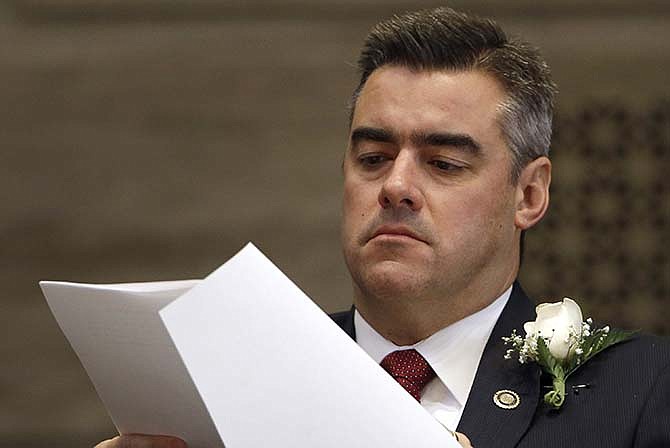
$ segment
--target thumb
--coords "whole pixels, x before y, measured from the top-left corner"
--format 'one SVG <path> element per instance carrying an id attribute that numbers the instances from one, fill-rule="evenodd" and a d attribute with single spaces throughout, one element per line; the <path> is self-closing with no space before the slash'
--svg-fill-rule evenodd
<path id="1" fill-rule="evenodd" d="M 469 439 L 465 434 L 457 432 L 454 433 L 454 434 L 456 438 L 460 445 L 464 448 L 473 448 Z"/>

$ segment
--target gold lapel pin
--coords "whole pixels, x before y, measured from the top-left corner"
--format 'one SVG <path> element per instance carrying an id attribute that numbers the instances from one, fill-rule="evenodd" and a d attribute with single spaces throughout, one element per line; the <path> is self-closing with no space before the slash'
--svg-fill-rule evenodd
<path id="1" fill-rule="evenodd" d="M 503 409 L 513 409 L 519 406 L 520 402 L 520 397 L 516 392 L 509 390 L 498 390 L 493 396 L 493 400 L 495 404 L 499 407 Z"/>

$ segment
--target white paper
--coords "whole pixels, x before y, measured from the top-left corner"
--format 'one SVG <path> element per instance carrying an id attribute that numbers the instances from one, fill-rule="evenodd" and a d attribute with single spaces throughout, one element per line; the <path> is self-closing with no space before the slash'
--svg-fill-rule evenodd
<path id="1" fill-rule="evenodd" d="M 460 447 L 453 437 L 298 288 L 252 245 L 248 246 L 199 284 L 163 309 L 160 313 L 224 441 L 229 448 L 327 448 L 358 447 L 412 448 Z"/>
<path id="2" fill-rule="evenodd" d="M 155 282 L 130 284 L 96 285 L 44 281 L 39 283 L 56 320 L 80 359 L 119 432 L 175 435 L 189 441 L 191 448 L 211 448 L 224 447 L 221 439 L 158 314 L 159 310 L 195 285 L 198 281 Z"/>
<path id="3" fill-rule="evenodd" d="M 360 347 L 251 244 L 202 281 L 158 282 L 109 285 L 92 285 L 58 282 L 40 282 L 52 312 L 82 362 L 120 432 L 176 435 L 187 441 L 190 448 L 221 448 L 224 440 L 227 448 L 351 448 L 362 447 L 409 448 L 460 447 L 450 434 L 365 353 Z"/>

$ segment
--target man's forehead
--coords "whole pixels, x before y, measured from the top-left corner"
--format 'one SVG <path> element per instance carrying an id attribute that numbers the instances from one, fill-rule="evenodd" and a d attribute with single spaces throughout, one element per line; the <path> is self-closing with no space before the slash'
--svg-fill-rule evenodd
<path id="1" fill-rule="evenodd" d="M 435 99 L 436 96 L 442 99 L 447 96 L 459 97 L 459 93 L 463 94 L 460 98 L 476 101 L 481 101 L 488 98 L 493 98 L 501 100 L 505 99 L 506 93 L 499 81 L 492 75 L 481 69 L 458 70 L 444 69 L 414 69 L 409 67 L 396 65 L 385 65 L 373 71 L 364 84 L 359 96 L 369 96 L 383 89 L 385 95 L 392 91 L 400 92 L 422 94 L 417 88 L 421 87 L 422 91 L 432 90 L 433 95 L 428 96 L 424 99 Z M 476 85 L 477 89 L 467 89 Z"/>
<path id="2" fill-rule="evenodd" d="M 395 128 L 397 132 L 415 133 L 419 132 L 492 132 L 499 129 L 498 122 L 500 107 L 505 99 L 505 94 L 497 81 L 490 75 L 480 70 L 459 71 L 441 70 L 414 70 L 406 67 L 394 66 L 384 66 L 371 73 L 358 98 L 352 122 L 352 129 L 361 126 L 368 126 L 386 128 Z"/>

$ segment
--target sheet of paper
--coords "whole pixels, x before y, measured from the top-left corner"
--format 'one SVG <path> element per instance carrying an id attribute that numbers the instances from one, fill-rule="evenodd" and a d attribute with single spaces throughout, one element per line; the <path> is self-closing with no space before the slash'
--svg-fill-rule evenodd
<path id="1" fill-rule="evenodd" d="M 77 354 L 120 433 L 142 433 L 178 435 L 191 443 L 191 448 L 211 448 L 224 447 L 221 439 L 200 396 L 171 340 L 158 313 L 160 309 L 196 285 L 199 281 L 184 281 L 105 285 L 94 285 L 43 281 L 40 285 L 51 309 L 62 330 Z M 191 330 L 198 333 L 197 327 Z"/>
<path id="2" fill-rule="evenodd" d="M 160 314 L 217 428 L 228 448 L 368 448 L 373 447 L 396 448 L 447 448 L 460 446 L 438 422 L 434 419 L 298 288 L 252 245 L 247 245 L 243 250 L 200 283 L 161 310 Z"/>

